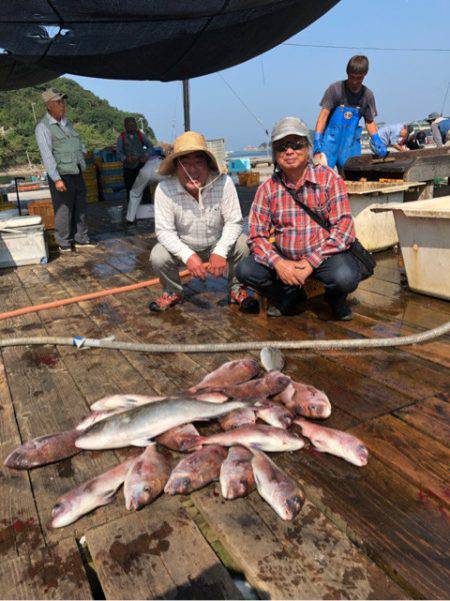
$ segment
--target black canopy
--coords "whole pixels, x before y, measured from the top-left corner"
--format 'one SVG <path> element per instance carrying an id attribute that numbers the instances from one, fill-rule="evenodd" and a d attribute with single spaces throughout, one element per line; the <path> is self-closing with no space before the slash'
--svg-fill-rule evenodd
<path id="1" fill-rule="evenodd" d="M 0 89 L 13 89 L 44 81 L 63 73 L 105 78 L 170 81 L 197 77 L 238 64 L 272 48 L 310 24 L 336 4 L 339 0 L 51 0 L 2 0 L 0 10 L 0 47 L 5 53 L 0 55 Z"/>

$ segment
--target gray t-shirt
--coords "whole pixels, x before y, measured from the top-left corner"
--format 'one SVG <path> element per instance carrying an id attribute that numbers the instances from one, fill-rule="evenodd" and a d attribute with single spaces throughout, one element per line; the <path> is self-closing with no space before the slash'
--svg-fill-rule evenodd
<path id="1" fill-rule="evenodd" d="M 320 104 L 323 108 L 327 109 L 331 112 L 338 106 L 344 104 L 351 107 L 360 107 L 360 114 L 364 117 L 366 122 L 373 122 L 377 113 L 374 95 L 370 89 L 363 85 L 358 93 L 354 93 L 348 88 L 346 80 L 335 82 L 329 86 L 325 92 Z"/>

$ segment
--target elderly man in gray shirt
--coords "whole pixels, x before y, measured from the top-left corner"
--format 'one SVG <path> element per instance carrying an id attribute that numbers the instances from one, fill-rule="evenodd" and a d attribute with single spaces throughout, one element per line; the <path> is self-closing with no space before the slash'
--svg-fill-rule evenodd
<path id="1" fill-rule="evenodd" d="M 150 310 L 160 312 L 168 309 L 182 300 L 183 291 L 178 270 L 183 263 L 194 277 L 205 279 L 208 274 L 218 278 L 228 272 L 229 301 L 238 304 L 243 312 L 255 313 L 259 311 L 259 303 L 253 294 L 240 285 L 234 274 L 236 266 L 240 260 L 249 254 L 246 238 L 242 233 L 242 215 L 236 190 L 231 178 L 225 174 L 214 156 L 207 147 L 205 139 L 201 134 L 189 131 L 175 139 L 173 153 L 163 160 L 159 169 L 159 175 L 170 176 L 159 184 L 155 193 L 155 226 L 158 242 L 151 252 L 150 260 L 154 270 L 159 277 L 163 291 L 162 296 L 149 304 Z"/>
<path id="2" fill-rule="evenodd" d="M 41 96 L 47 108 L 47 112 L 36 126 L 35 133 L 44 166 L 48 176 L 49 185 L 55 216 L 55 237 L 61 253 L 69 252 L 75 248 L 95 247 L 96 243 L 89 241 L 86 213 L 86 189 L 82 174 L 85 167 L 85 163 L 81 141 L 72 124 L 66 117 L 66 96 L 51 88 L 44 91 Z"/>

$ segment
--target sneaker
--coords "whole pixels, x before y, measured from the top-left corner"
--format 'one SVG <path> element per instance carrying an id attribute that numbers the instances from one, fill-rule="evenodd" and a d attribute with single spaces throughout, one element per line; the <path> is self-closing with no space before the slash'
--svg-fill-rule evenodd
<path id="1" fill-rule="evenodd" d="M 339 321 L 348 321 L 352 320 L 354 316 L 352 311 L 349 305 L 346 303 L 343 307 L 338 310 L 333 308 L 332 307 L 333 318 L 334 320 Z"/>
<path id="2" fill-rule="evenodd" d="M 60 253 L 68 253 L 73 251 L 73 247 L 71 246 L 59 246 L 58 248 Z"/>
<path id="3" fill-rule="evenodd" d="M 163 312 L 182 301 L 182 296 L 176 293 L 172 293 L 164 292 L 162 296 L 154 301 L 149 303 L 149 307 L 150 311 L 159 312 Z"/>
<path id="4" fill-rule="evenodd" d="M 123 223 L 123 226 L 126 231 L 128 228 L 137 226 L 137 220 L 135 219 L 134 221 L 130 221 L 127 219 L 125 219 Z"/>
<path id="5" fill-rule="evenodd" d="M 230 303 L 238 304 L 241 312 L 255 314 L 259 313 L 260 308 L 258 299 L 255 297 L 253 292 L 240 285 L 235 285 L 231 288 L 230 295 Z"/>
<path id="6" fill-rule="evenodd" d="M 292 306 L 280 308 L 275 305 L 269 305 L 266 315 L 270 317 L 293 316 L 298 315 L 301 311 L 300 307 L 296 304 Z"/>
<path id="7" fill-rule="evenodd" d="M 96 248 L 98 247 L 98 243 L 94 241 L 90 241 L 78 242 L 76 240 L 75 245 L 75 247 L 78 248 L 78 247 L 85 248 Z"/>

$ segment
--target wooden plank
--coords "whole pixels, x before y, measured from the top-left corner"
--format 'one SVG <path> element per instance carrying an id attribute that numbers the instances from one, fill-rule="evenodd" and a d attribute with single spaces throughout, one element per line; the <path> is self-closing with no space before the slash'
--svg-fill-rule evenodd
<path id="1" fill-rule="evenodd" d="M 3 559 L 14 557 L 18 554 L 28 554 L 34 549 L 43 545 L 44 541 L 32 492 L 28 473 L 11 470 L 4 466 L 4 460 L 21 442 L 4 367 L 3 362 L 0 361 L 0 515 L 0 553 Z"/>
<path id="2" fill-rule="evenodd" d="M 237 499 L 232 502 L 224 500 L 220 494 L 220 486 L 216 484 L 192 495 L 195 504 L 212 529 L 217 531 L 224 546 L 241 568 L 250 583 L 262 598 L 281 599 L 373 598 L 378 599 L 405 598 L 404 592 L 384 575 L 382 571 L 365 556 L 313 505 L 307 501 L 301 513 L 294 522 L 285 523 L 260 499 L 258 493 L 253 493 L 246 499 Z"/>
<path id="3" fill-rule="evenodd" d="M 14 378 L 11 383 L 11 390 L 16 408 L 16 413 L 23 440 L 28 440 L 35 437 L 72 428 L 87 412 L 87 407 L 71 376 L 64 371 L 34 370 L 29 373 L 28 381 L 23 378 Z M 41 523 L 47 540 L 56 541 L 76 533 L 80 535 L 87 526 L 110 519 L 123 513 L 122 507 L 114 503 L 64 529 L 50 530 L 48 524 L 50 520 L 52 507 L 60 496 L 81 483 L 105 471 L 118 462 L 113 452 L 83 452 L 65 461 L 31 470 L 29 473 Z M 10 474 L 7 481 L 8 485 L 14 475 Z"/>
<path id="4" fill-rule="evenodd" d="M 430 494 L 438 498 L 443 503 L 450 507 L 450 489 L 448 479 L 448 467 L 450 463 L 450 453 L 445 446 L 393 416 L 386 416 L 358 426 L 350 431 L 361 438 L 376 457 L 426 493 Z"/>
<path id="5" fill-rule="evenodd" d="M 394 415 L 443 444 L 443 445 L 448 446 L 450 439 L 450 407 L 448 402 L 437 397 L 433 397 L 394 412 Z"/>
<path id="6" fill-rule="evenodd" d="M 5 599 L 91 599 L 92 595 L 75 541 L 70 539 L 50 548 L 42 548 L 33 552 L 32 554 L 13 559 L 3 559 L 0 565 L 0 598 Z"/>
<path id="7" fill-rule="evenodd" d="M 354 311 L 356 315 L 355 319 L 350 322 L 343 322 L 342 327 L 350 331 L 361 334 L 370 338 L 398 337 L 420 333 L 425 330 L 421 328 L 404 327 L 401 323 L 393 323 L 387 320 L 382 323 L 368 315 L 368 311 L 359 304 Z M 447 368 L 450 368 L 450 340 L 446 337 L 442 337 L 430 342 L 406 346 L 402 347 L 402 351 L 439 364 Z"/>
<path id="8" fill-rule="evenodd" d="M 423 495 L 418 488 L 402 478 L 397 471 L 389 468 L 372 455 L 366 467 L 357 468 L 337 458 L 310 450 L 293 454 L 281 454 L 276 461 L 289 475 L 300 483 L 309 499 L 316 505 L 387 573 L 415 598 L 448 598 L 450 593 L 449 583 L 448 552 L 449 524 L 446 512 L 436 500 Z"/>
<path id="9" fill-rule="evenodd" d="M 107 599 L 142 599 L 147 598 L 176 599 L 240 599 L 241 595 L 229 575 L 195 525 L 182 508 L 179 498 L 164 496 L 140 512 L 87 532 L 86 539 L 98 576 Z"/>

